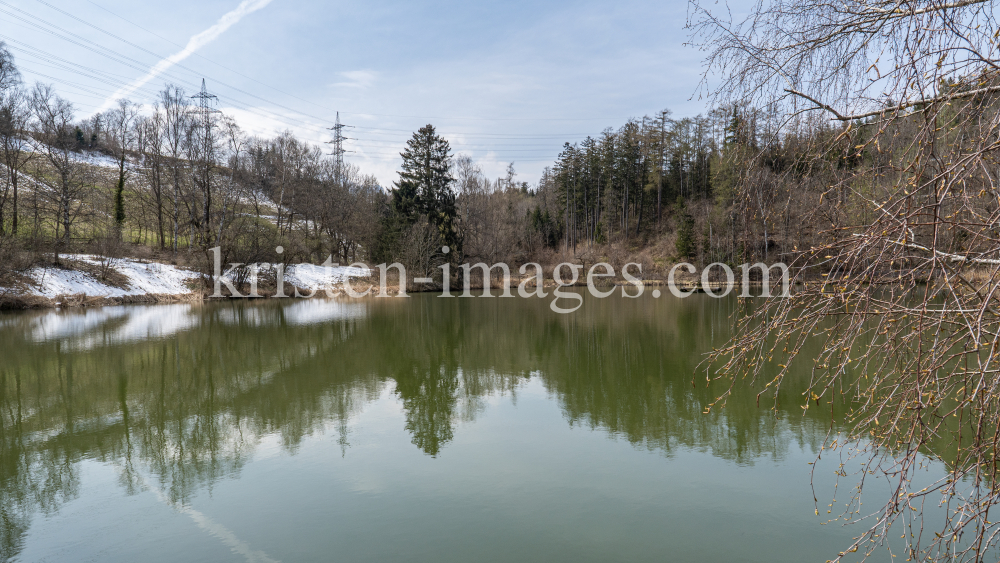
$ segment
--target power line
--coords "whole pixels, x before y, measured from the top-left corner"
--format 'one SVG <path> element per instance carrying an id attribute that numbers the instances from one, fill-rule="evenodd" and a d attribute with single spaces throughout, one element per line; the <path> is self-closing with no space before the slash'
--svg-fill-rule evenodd
<path id="1" fill-rule="evenodd" d="M 41 19 L 1 0 L 0 5 L 8 7 L 0 11 L 25 24 L 140 72 L 148 72 L 148 65 L 132 57 L 117 53 L 84 37 L 45 21 L 37 23 L 11 12 L 12 10 L 33 19 Z M 78 74 L 90 80 L 98 81 L 103 85 L 125 83 L 129 78 L 75 63 L 12 39 L 8 40 L 23 45 L 27 55 L 41 59 L 43 65 Z M 466 144 L 458 141 L 455 148 L 473 151 L 477 149 L 496 154 L 525 153 L 544 153 L 543 145 L 512 145 Z M 447 132 L 451 134 L 474 139 L 518 140 L 564 139 L 581 136 L 583 134 L 534 135 L 473 133 Z M 295 121 L 309 128 L 318 129 L 320 125 L 260 108 L 250 107 L 234 99 L 232 102 L 236 109 L 280 122 Z M 342 135 L 338 113 L 335 127 L 336 131 L 335 139 L 341 139 L 335 145 L 335 155 L 340 163 L 346 150 L 342 147 L 344 141 L 360 141 L 359 148 L 367 143 L 391 143 L 392 141 L 376 139 L 350 139 Z M 85 21 L 42 0 L 38 2 L 141 51 L 157 57 L 155 53 Z M 306 114 L 234 87 L 221 83 L 233 90 L 297 114 L 323 121 L 325 119 Z M 204 78 L 201 93 L 191 97 L 200 100 L 202 115 L 206 114 L 209 100 L 217 101 L 218 97 L 206 91 Z M 35 71 L 37 75 L 67 84 L 78 90 L 99 97 L 101 93 L 86 86 L 55 78 Z M 406 129 L 394 129 L 360 126 L 371 135 L 379 136 L 394 133 L 412 133 Z M 477 119 L 485 121 L 519 121 L 531 119 L 444 117 L 433 117 L 429 119 Z M 145 86 L 136 90 L 155 97 L 156 93 Z M 569 118 L 549 118 L 555 121 L 574 121 Z M 508 146 L 526 147 L 519 150 L 503 148 Z M 262 125 L 263 129 L 280 130 L 273 127 Z M 380 154 L 375 152 L 364 152 L 366 156 Z M 182 65 L 176 65 L 181 69 L 194 72 Z M 176 78 L 164 72 L 166 78 Z M 389 116 L 394 117 L 420 117 L 416 116 Z M 367 113 L 358 115 L 383 115 Z M 245 78 L 258 82 L 250 77 Z M 199 55 L 204 60 L 211 61 Z M 92 2 L 95 6 L 102 7 Z"/>
<path id="2" fill-rule="evenodd" d="M 590 117 L 586 118 L 500 118 L 478 117 L 442 117 L 382 114 L 367 112 L 342 112 L 348 115 L 427 119 L 446 119 L 492 121 L 622 121 L 627 118 Z M 299 97 L 253 78 L 212 60 L 197 53 L 193 54 L 199 58 L 235 74 L 280 93 L 325 110 L 332 111 L 330 108 Z M 115 34 L 82 19 L 43 0 L 36 1 L 75 20 L 145 52 L 158 56 L 154 53 L 142 47 L 128 41 Z M 137 28 L 182 49 L 184 47 L 148 29 L 91 0 L 86 0 L 91 4 Z M 191 70 L 178 64 L 187 70 Z"/>
<path id="3" fill-rule="evenodd" d="M 502 118 L 480 117 L 472 117 L 452 116 L 448 117 L 440 116 L 425 116 L 371 113 L 365 112 L 344 112 L 345 114 L 359 116 L 359 117 L 368 116 L 422 119 L 449 120 L 501 121 L 564 121 L 568 122 L 579 121 L 625 121 L 630 118 L 612 118 L 608 117 L 590 118 L 539 118 L 535 117 L 529 118 Z"/>
<path id="4" fill-rule="evenodd" d="M 557 150 L 557 152 L 562 149 L 562 145 L 554 143 L 541 145 L 529 144 L 504 144 L 456 142 L 449 140 L 449 143 L 455 147 L 459 146 L 473 148 L 495 148 L 514 147 L 519 149 L 545 151 Z M 355 139 L 362 145 L 366 145 L 371 144 L 377 146 L 393 147 L 402 145 L 405 141 L 385 140 Z M 447 134 L 441 134 L 442 138 L 447 138 Z"/>
<path id="5" fill-rule="evenodd" d="M 280 93 L 310 104 L 322 109 L 330 109 L 310 101 L 279 89 L 218 63 L 196 52 L 193 55 L 214 65 Z M 123 17 L 107 8 L 96 3 L 91 0 L 86 0 L 91 4 L 143 31 L 167 42 L 179 48 L 183 48 L 183 46 Z M 71 15 L 70 16 L 89 26 L 94 27 L 110 35 L 115 36 L 94 25 L 79 19 Z M 61 12 L 62 11 L 41 0 L 36 0 Z"/>
<path id="6" fill-rule="evenodd" d="M 47 29 L 39 25 L 7 12 L 10 15 L 33 27 L 51 34 L 141 72 L 146 72 L 146 64 L 131 57 L 108 55 L 108 49 L 56 25 L 44 22 L 48 26 L 58 31 Z M 478 134 L 471 134 L 453 133 L 460 135 L 474 137 L 506 139 L 533 138 L 555 138 L 562 139 L 579 135 L 560 135 L 556 136 L 530 135 Z M 244 111 L 251 112 L 261 116 L 282 121 L 294 121 L 308 127 L 316 127 L 316 125 L 290 116 L 272 114 L 262 115 L 259 109 L 247 107 L 243 104 L 239 104 Z M 136 45 L 66 12 L 53 7 L 56 10 L 105 33 L 131 46 L 157 57 L 160 55 Z M 233 89 L 262 101 L 272 104 L 295 113 L 323 121 L 326 119 L 306 114 L 302 114 L 296 110 L 244 91 L 239 88 L 228 86 Z M 1 4 L 33 18 L 37 17 L 0 0 Z M 365 128 L 370 131 L 377 131 L 410 132 L 410 130 L 370 128 Z M 102 71 L 69 63 L 95 73 L 109 74 Z M 176 65 L 181 69 L 193 72 L 184 65 Z M 42 0 L 37 0 L 42 4 L 52 7 Z M 80 40 L 69 39 L 67 36 Z M 163 73 L 169 78 L 169 74 Z"/>
<path id="7" fill-rule="evenodd" d="M 338 157 L 339 165 L 338 169 L 342 170 L 343 154 L 355 152 L 344 149 L 342 144 L 346 141 L 356 141 L 352 145 L 362 149 L 362 154 L 366 156 L 376 156 L 392 158 L 398 157 L 398 153 L 387 153 L 378 149 L 390 148 L 391 145 L 400 146 L 404 145 L 404 141 L 375 141 L 345 137 L 342 133 L 342 128 L 351 126 L 341 124 L 341 128 L 329 128 L 340 132 L 340 149 L 337 151 L 336 134 L 335 140 L 330 142 L 336 145 L 333 154 Z M 461 151 L 493 153 L 499 155 L 511 155 L 511 153 L 552 154 L 552 158 L 547 158 L 540 161 L 550 161 L 554 159 L 554 151 L 548 151 L 538 148 L 510 149 L 506 147 L 527 147 L 527 145 L 495 145 L 491 144 L 481 145 L 468 144 L 459 142 L 455 144 L 455 149 Z M 202 92 L 190 97 L 199 100 L 204 121 L 207 102 L 219 99 L 215 95 L 206 93 L 204 82 Z M 103 100 L 105 96 L 100 93 L 90 90 L 83 86 L 63 80 L 62 83 L 70 85 L 80 90 L 93 94 L 96 99 Z M 37 75 L 52 79 L 53 77 L 33 71 Z M 280 129 L 271 128 L 277 133 L 281 133 Z M 522 158 L 515 157 L 515 160 L 528 161 Z M 211 112 L 219 112 L 214 109 L 207 109 Z M 377 143 L 371 148 L 369 143 Z M 370 148 L 377 150 L 364 150 Z"/>
<path id="8" fill-rule="evenodd" d="M 151 66 L 130 57 L 116 54 L 109 49 L 36 16 L 0 0 L 0 5 L 7 6 L 8 10 L 13 10 L 31 18 L 41 21 L 44 26 L 2 9 L 0 11 L 35 28 L 60 38 L 143 73 L 148 72 Z M 225 87 L 264 102 L 301 115 L 322 121 L 328 122 L 327 118 L 311 115 L 288 107 L 276 102 L 261 97 L 216 79 L 217 83 Z M 190 72 L 196 73 L 191 69 L 179 63 L 174 66 Z M 145 49 L 139 48 L 162 60 L 164 57 Z M 163 72 L 165 76 L 171 77 L 167 72 Z M 108 31 L 111 36 L 116 37 Z M 91 26 L 99 29 L 97 26 Z"/>
<path id="9" fill-rule="evenodd" d="M 496 150 L 487 148 L 485 149 L 468 149 L 465 148 L 457 150 L 468 150 L 471 152 L 492 153 L 499 154 L 520 154 L 535 155 L 539 156 L 552 154 L 554 157 L 559 153 L 529 150 Z M 385 149 L 389 147 L 371 147 L 372 150 Z M 358 147 L 357 148 L 363 149 L 366 147 Z"/>
<path id="10" fill-rule="evenodd" d="M 35 48 L 1 34 L 0 37 L 12 43 L 20 45 L 19 49 L 30 51 L 25 54 L 51 62 L 60 61 L 66 66 L 62 69 L 92 79 L 98 80 L 101 86 L 114 85 L 125 85 L 132 77 L 122 79 L 121 75 L 117 75 L 68 61 L 45 51 Z M 256 108 L 234 100 L 230 101 L 238 109 L 263 117 L 283 121 L 291 121 L 296 122 L 308 128 L 321 129 L 321 125 L 292 117 L 273 113 L 263 108 Z M 147 85 L 135 90 L 155 99 L 160 92 Z M 35 72 L 40 76 L 63 83 L 74 84 L 64 79 L 60 79 Z M 95 77 L 94 74 L 103 74 L 103 77 Z M 92 93 L 94 90 L 86 90 Z M 83 88 L 82 84 L 77 86 Z M 112 89 L 110 93 L 116 91 Z M 107 95 L 101 99 L 106 99 Z"/>
<path id="11" fill-rule="evenodd" d="M 22 52 L 23 55 L 33 57 L 38 60 L 45 61 L 50 65 L 58 65 L 61 69 L 80 74 L 92 79 L 106 83 L 109 79 L 114 81 L 131 79 L 131 77 L 112 73 L 105 71 L 86 67 L 65 59 L 35 48 L 0 33 L 0 38 L 5 39 L 7 43 L 20 45 L 16 49 Z"/>
<path id="12" fill-rule="evenodd" d="M 148 71 L 147 65 L 129 57 L 120 57 L 116 54 L 107 52 L 106 48 L 52 24 L 45 22 L 45 25 L 49 26 L 57 31 L 31 21 L 12 12 L 0 9 L 0 13 L 3 13 L 15 19 L 40 31 L 44 32 L 105 57 L 140 72 Z M 24 12 L 15 8 L 0 0 L 0 5 L 4 5 L 16 11 Z M 29 14 L 25 14 L 31 17 L 37 18 Z"/>
<path id="13" fill-rule="evenodd" d="M 519 158 L 520 157 L 505 158 L 498 156 L 495 161 L 502 162 L 527 163 L 555 163 L 555 159 Z M 366 153 L 358 153 L 358 157 L 369 157 L 373 160 L 386 160 L 401 159 L 400 154 L 388 154 Z"/>
<path id="14" fill-rule="evenodd" d="M 540 139 L 545 138 L 553 138 L 578 137 L 588 135 L 585 133 L 565 133 L 561 134 L 529 135 L 486 134 L 476 134 L 476 136 L 490 136 L 503 137 L 508 136 L 520 138 L 536 138 Z M 361 126 L 357 126 L 358 129 L 363 129 L 369 131 L 401 132 L 406 133 L 411 133 L 414 131 L 401 129 L 392 129 Z M 447 129 L 446 127 L 439 127 L 443 131 Z M 462 134 L 453 132 L 450 134 Z"/>
<path id="15" fill-rule="evenodd" d="M 106 98 L 98 92 L 95 92 L 82 85 L 67 81 L 61 81 L 61 84 L 66 85 L 77 90 L 91 94 L 93 98 L 102 100 Z M 32 71 L 35 75 L 52 80 L 57 80 L 56 78 L 36 71 Z"/>

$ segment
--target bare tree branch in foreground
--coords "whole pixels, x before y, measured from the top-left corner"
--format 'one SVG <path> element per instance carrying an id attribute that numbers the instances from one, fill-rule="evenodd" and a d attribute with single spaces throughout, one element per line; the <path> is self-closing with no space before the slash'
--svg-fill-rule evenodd
<path id="1" fill-rule="evenodd" d="M 709 79 L 722 81 L 709 97 L 769 121 L 768 132 L 740 155 L 751 160 L 738 180 L 738 190 L 745 199 L 761 188 L 755 170 L 780 148 L 799 147 L 777 178 L 791 189 L 822 181 L 822 204 L 843 212 L 844 221 L 829 221 L 817 211 L 813 218 L 821 226 L 813 245 L 788 255 L 798 287 L 791 299 L 772 299 L 741 318 L 734 339 L 711 355 L 709 379 L 729 386 L 746 377 L 764 387 L 759 398 L 774 393 L 786 377 L 811 377 L 803 410 L 844 399 L 854 406 L 841 431 L 832 431 L 828 446 L 841 453 L 838 475 L 846 477 L 857 468 L 858 485 L 839 520 L 858 523 L 864 531 L 838 556 L 867 557 L 881 547 L 906 560 L 980 561 L 997 550 L 1000 478 L 1000 337 L 1000 161 L 1000 80 L 995 3 L 988 0 L 950 2 L 765 0 L 757 3 L 746 20 L 734 23 L 716 6 L 693 2 L 691 25 L 695 42 L 707 52 L 706 91 Z M 891 495 L 861 509 L 861 492 L 875 479 L 891 482 Z M 934 483 L 918 483 L 923 465 L 941 462 L 948 472 Z M 819 338 L 826 344 L 818 358 L 797 358 L 805 342 Z M 711 408 L 724 408 L 728 390 Z"/>

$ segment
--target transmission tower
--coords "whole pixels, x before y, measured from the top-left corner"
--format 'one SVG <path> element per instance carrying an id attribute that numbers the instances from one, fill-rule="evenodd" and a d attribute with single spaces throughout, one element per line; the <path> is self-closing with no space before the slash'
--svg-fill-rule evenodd
<path id="1" fill-rule="evenodd" d="M 353 126 L 342 124 L 339 117 L 339 112 L 337 112 L 335 125 L 329 129 L 334 131 L 334 139 L 326 142 L 333 145 L 333 150 L 330 154 L 335 157 L 335 182 L 340 183 L 342 177 L 343 165 L 343 155 L 346 153 L 352 153 L 355 151 L 346 151 L 343 146 L 343 141 L 353 139 L 343 136 L 343 128 L 353 128 Z"/>
<path id="2" fill-rule="evenodd" d="M 207 140 L 211 127 L 210 115 L 214 113 L 219 113 L 219 110 L 214 109 L 210 105 L 212 101 L 218 101 L 218 96 L 211 94 L 207 91 L 206 82 L 203 77 L 201 91 L 197 94 L 190 97 L 199 100 L 199 112 L 201 116 Z"/>

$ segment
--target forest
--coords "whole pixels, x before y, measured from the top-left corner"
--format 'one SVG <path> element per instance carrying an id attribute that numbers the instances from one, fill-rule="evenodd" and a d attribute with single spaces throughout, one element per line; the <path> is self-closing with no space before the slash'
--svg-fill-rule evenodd
<path id="1" fill-rule="evenodd" d="M 732 263 L 758 256 L 766 258 L 805 236 L 799 216 L 820 193 L 796 194 L 778 182 L 749 201 L 738 196 L 730 164 L 740 151 L 755 150 L 768 133 L 757 112 L 733 105 L 691 118 L 672 119 L 668 110 L 605 130 L 578 143 L 566 143 L 558 158 L 535 183 L 520 180 L 511 162 L 504 177 L 489 179 L 469 155 L 455 154 L 431 124 L 414 133 L 403 153 L 399 181 L 385 187 L 357 167 L 287 132 L 271 139 L 247 135 L 234 119 L 198 102 L 197 96 L 176 85 L 166 85 L 151 108 L 122 99 L 110 110 L 82 119 L 51 85 L 22 83 L 12 53 L 0 45 L 0 136 L 4 173 L 0 189 L 0 283 L 16 284 L 32 266 L 55 263 L 73 267 L 59 256 L 83 252 L 106 256 L 132 256 L 170 261 L 209 272 L 208 249 L 221 246 L 225 262 L 323 261 L 328 256 L 341 263 L 399 261 L 416 272 L 431 272 L 446 259 L 440 247 L 454 248 L 447 261 L 509 263 L 608 260 L 618 269 L 627 261 L 639 261 L 648 277 L 662 275 L 669 264 L 683 260 Z M 773 147 L 776 156 L 796 141 Z M 760 167 L 774 175 L 775 162 Z"/>

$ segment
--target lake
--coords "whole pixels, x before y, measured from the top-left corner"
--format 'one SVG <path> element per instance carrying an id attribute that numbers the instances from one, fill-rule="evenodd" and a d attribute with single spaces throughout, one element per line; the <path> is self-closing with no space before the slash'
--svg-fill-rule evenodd
<path id="1" fill-rule="evenodd" d="M 705 352 L 725 342 L 740 301 L 695 295 L 683 300 L 647 294 L 637 299 L 586 297 L 576 314 L 555 315 L 541 299 L 442 299 L 430 294 L 360 301 L 296 300 L 117 307 L 0 315 L 0 559 L 15 561 L 408 562 L 525 561 L 827 561 L 862 530 L 828 521 L 837 462 L 819 462 L 816 479 L 817 517 L 809 474 L 827 434 L 838 430 L 847 406 L 801 409 L 808 372 L 787 380 L 777 400 L 756 401 L 754 389 L 742 386 L 724 410 L 702 411 L 723 390 L 695 371 Z"/>

